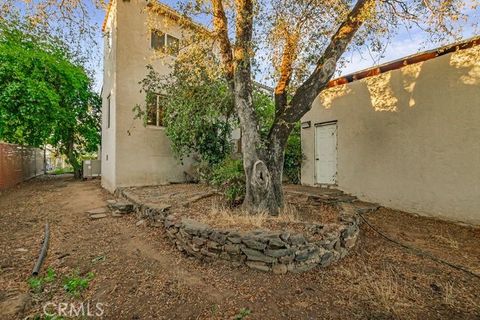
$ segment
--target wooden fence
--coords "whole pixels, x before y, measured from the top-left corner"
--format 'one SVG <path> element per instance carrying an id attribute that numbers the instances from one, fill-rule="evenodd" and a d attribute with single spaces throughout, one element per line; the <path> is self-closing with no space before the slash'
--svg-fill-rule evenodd
<path id="1" fill-rule="evenodd" d="M 44 173 L 44 151 L 38 148 L 25 147 L 17 145 L 4 143 L 0 143 L 0 190 L 2 190 Z"/>

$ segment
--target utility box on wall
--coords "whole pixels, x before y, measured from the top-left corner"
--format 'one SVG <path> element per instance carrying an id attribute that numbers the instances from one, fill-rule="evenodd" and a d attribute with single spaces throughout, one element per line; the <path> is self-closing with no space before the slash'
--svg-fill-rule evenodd
<path id="1" fill-rule="evenodd" d="M 95 160 L 84 160 L 83 163 L 83 178 L 88 178 L 97 177 L 101 176 L 101 160 L 97 159 L 93 159 Z"/>

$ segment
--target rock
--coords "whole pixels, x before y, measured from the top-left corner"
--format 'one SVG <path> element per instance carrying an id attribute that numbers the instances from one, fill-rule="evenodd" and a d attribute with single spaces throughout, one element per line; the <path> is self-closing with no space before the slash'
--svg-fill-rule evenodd
<path id="1" fill-rule="evenodd" d="M 191 234 L 186 232 L 184 228 L 179 228 L 179 232 L 177 233 L 180 233 L 183 239 L 192 239 L 192 235 Z"/>
<path id="2" fill-rule="evenodd" d="M 278 258 L 292 254 L 292 251 L 294 250 L 288 249 L 269 249 L 265 250 L 265 255 Z"/>
<path id="3" fill-rule="evenodd" d="M 188 234 L 193 235 L 198 235 L 202 232 L 209 228 L 209 226 L 192 219 L 185 218 L 183 219 L 182 220 L 182 224 L 183 228 Z"/>
<path id="4" fill-rule="evenodd" d="M 232 254 L 236 254 L 240 253 L 240 246 L 236 244 L 227 244 L 225 245 L 224 246 L 224 250 L 229 253 Z"/>
<path id="5" fill-rule="evenodd" d="M 247 259 L 249 260 L 256 261 L 260 261 L 268 263 L 272 263 L 276 261 L 276 259 L 272 257 L 266 256 L 266 255 L 259 251 L 247 248 L 241 248 L 242 252 L 247 255 Z"/>
<path id="6" fill-rule="evenodd" d="M 280 239 L 286 242 L 288 242 L 288 241 L 290 237 L 290 232 L 286 232 L 288 231 L 281 233 L 280 235 Z"/>
<path id="7" fill-rule="evenodd" d="M 94 214 L 90 215 L 90 219 L 94 220 L 101 219 L 107 217 L 107 214 L 101 213 L 99 214 Z"/>
<path id="8" fill-rule="evenodd" d="M 314 259 L 317 254 L 318 257 L 318 249 L 314 248 L 306 248 L 308 249 L 301 250 L 296 252 L 296 255 L 295 260 L 298 261 L 304 261 L 312 259 Z"/>
<path id="9" fill-rule="evenodd" d="M 137 221 L 136 225 L 137 227 L 145 224 L 145 220 L 141 219 L 142 220 Z"/>
<path id="10" fill-rule="evenodd" d="M 272 270 L 274 274 L 283 274 L 287 273 L 287 266 L 283 264 L 276 264 L 272 266 Z"/>
<path id="11" fill-rule="evenodd" d="M 236 232 L 230 232 L 227 236 L 227 240 L 235 244 L 240 244 L 242 241 L 242 235 L 240 233 Z"/>
<path id="12" fill-rule="evenodd" d="M 300 245 L 306 243 L 306 241 L 303 235 L 301 234 L 294 234 L 296 235 L 292 235 L 289 240 L 292 245 Z"/>
<path id="13" fill-rule="evenodd" d="M 225 244 L 227 237 L 228 236 L 217 231 L 214 230 L 210 233 L 209 238 L 212 240 L 219 243 L 220 244 Z"/>
<path id="14" fill-rule="evenodd" d="M 284 248 L 286 247 L 286 243 L 281 240 L 277 237 L 269 239 L 269 247 L 273 249 L 277 249 Z"/>
<path id="15" fill-rule="evenodd" d="M 207 248 L 217 250 L 221 250 L 221 245 L 218 243 L 214 241 L 208 240 L 207 243 Z"/>
<path id="16" fill-rule="evenodd" d="M 149 203 L 145 205 L 157 212 L 168 212 L 171 207 L 171 205 L 164 203 Z"/>
<path id="17" fill-rule="evenodd" d="M 343 246 L 347 249 L 351 249 L 355 244 L 357 239 L 357 236 L 353 236 L 353 235 L 351 236 L 346 238 L 341 242 L 343 242 Z"/>
<path id="18" fill-rule="evenodd" d="M 229 257 L 228 253 L 224 252 L 222 252 L 219 254 L 219 258 L 225 260 L 230 260 L 230 255 Z"/>
<path id="19" fill-rule="evenodd" d="M 218 258 L 219 256 L 219 254 L 214 252 L 210 252 L 210 251 L 204 248 L 203 247 L 200 251 L 200 253 L 208 257 L 214 258 Z"/>
<path id="20" fill-rule="evenodd" d="M 132 212 L 134 207 L 133 204 L 128 202 L 123 201 L 121 202 L 117 202 L 107 205 L 113 210 L 117 210 L 121 212 L 122 213 L 128 213 Z"/>
<path id="21" fill-rule="evenodd" d="M 310 270 L 316 266 L 318 265 L 315 263 L 305 263 L 303 264 L 299 264 L 295 265 L 295 266 L 292 271 L 294 273 L 301 273 Z"/>
<path id="22" fill-rule="evenodd" d="M 169 228 L 173 226 L 176 226 L 178 222 L 178 218 L 177 217 L 173 215 L 170 215 L 165 218 L 164 225 L 167 228 Z"/>
<path id="23" fill-rule="evenodd" d="M 117 201 L 114 199 L 108 199 L 107 202 L 107 204 L 115 204 Z"/>
<path id="24" fill-rule="evenodd" d="M 251 238 L 246 238 L 241 241 L 250 248 L 258 250 L 263 250 L 266 248 L 266 244 L 263 243 L 258 241 Z"/>
<path id="25" fill-rule="evenodd" d="M 341 237 L 345 238 L 350 236 L 357 232 L 358 230 L 358 226 L 356 224 L 352 224 L 347 227 L 341 232 Z"/>
<path id="26" fill-rule="evenodd" d="M 115 212 L 114 212 L 110 215 L 112 215 L 112 217 L 119 218 L 117 217 L 122 217 L 123 215 L 119 213 Z"/>
<path id="27" fill-rule="evenodd" d="M 87 213 L 91 215 L 96 214 L 100 214 L 108 212 L 108 208 L 104 207 L 99 207 L 101 208 L 97 208 L 86 211 Z"/>
<path id="28" fill-rule="evenodd" d="M 166 232 L 168 237 L 173 240 L 174 239 L 176 238 L 175 233 L 176 235 L 177 231 L 175 228 L 169 228 L 171 229 L 167 229 Z"/>
<path id="29" fill-rule="evenodd" d="M 265 263 L 257 261 L 247 261 L 246 264 L 249 267 L 253 269 L 255 269 L 261 271 L 268 272 L 270 269 Z"/>
<path id="30" fill-rule="evenodd" d="M 194 245 L 199 246 L 203 246 L 206 242 L 206 240 L 202 238 L 198 237 L 193 237 L 192 242 Z"/>
<path id="31" fill-rule="evenodd" d="M 28 252 L 28 250 L 24 248 L 18 248 L 16 249 L 15 250 L 15 251 L 20 252 Z"/>
<path id="32" fill-rule="evenodd" d="M 324 267 L 329 265 L 333 260 L 334 256 L 332 252 L 330 251 L 328 251 L 321 257 L 320 264 L 323 268 Z"/>
<path id="33" fill-rule="evenodd" d="M 295 257 L 295 255 L 294 254 L 290 254 L 292 255 L 284 256 L 278 258 L 279 262 L 286 264 L 287 264 L 293 261 Z"/>

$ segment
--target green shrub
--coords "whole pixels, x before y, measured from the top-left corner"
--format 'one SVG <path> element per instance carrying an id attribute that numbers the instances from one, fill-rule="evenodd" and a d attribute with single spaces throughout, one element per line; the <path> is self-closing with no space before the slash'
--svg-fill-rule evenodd
<path id="1" fill-rule="evenodd" d="M 78 275 L 78 272 L 75 272 L 70 276 L 65 277 L 64 286 L 65 291 L 74 296 L 77 296 L 86 289 L 88 288 L 89 284 L 93 279 L 95 275 L 91 272 L 90 272 L 85 276 L 87 277 L 82 277 Z"/>
<path id="2" fill-rule="evenodd" d="M 45 284 L 50 283 L 54 281 L 56 277 L 56 274 L 53 268 L 49 267 L 46 272 L 46 275 L 43 277 L 30 277 L 27 281 L 32 291 L 39 293 L 43 291 Z"/>
<path id="3" fill-rule="evenodd" d="M 296 184 L 300 184 L 301 172 L 301 168 L 303 157 L 301 146 L 300 126 L 301 125 L 297 124 L 288 138 L 287 143 L 285 150 L 284 167 L 284 175 L 288 178 L 289 182 Z"/>
<path id="4" fill-rule="evenodd" d="M 214 166 L 208 180 L 208 182 L 222 191 L 231 206 L 242 202 L 245 195 L 245 176 L 243 167 L 243 163 L 241 159 L 235 159 L 228 157 L 219 164 Z"/>

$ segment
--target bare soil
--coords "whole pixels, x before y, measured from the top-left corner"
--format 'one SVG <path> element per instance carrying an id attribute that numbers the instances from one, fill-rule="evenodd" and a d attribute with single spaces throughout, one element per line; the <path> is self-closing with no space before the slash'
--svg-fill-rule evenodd
<path id="1" fill-rule="evenodd" d="M 315 269 L 307 273 L 279 275 L 261 273 L 244 267 L 234 267 L 222 262 L 204 263 L 181 254 L 167 239 L 163 229 L 137 225 L 134 215 L 91 220 L 85 211 L 104 206 L 112 196 L 101 189 L 98 181 L 76 181 L 67 176 L 36 179 L 0 194 L 0 319 L 24 319 L 42 315 L 42 306 L 49 302 L 96 301 L 105 303 L 103 319 L 233 319 L 243 308 L 251 311 L 249 319 L 480 319 L 480 279 L 426 258 L 417 256 L 394 244 L 385 240 L 364 224 L 361 233 L 360 242 L 350 255 L 326 269 Z M 438 257 L 480 273 L 480 230 L 383 208 L 367 216 L 370 223 L 392 237 L 431 253 Z M 50 266 L 57 272 L 57 279 L 46 287 L 42 294 L 31 293 L 27 282 L 39 251 L 46 221 L 51 224 L 51 243 L 42 273 Z M 81 297 L 70 297 L 63 288 L 62 278 L 76 270 L 82 275 L 93 272 L 95 277 Z M 8 315 L 17 300 L 28 302 L 22 315 Z M 24 299 L 21 293 L 29 293 L 30 299 Z"/>

